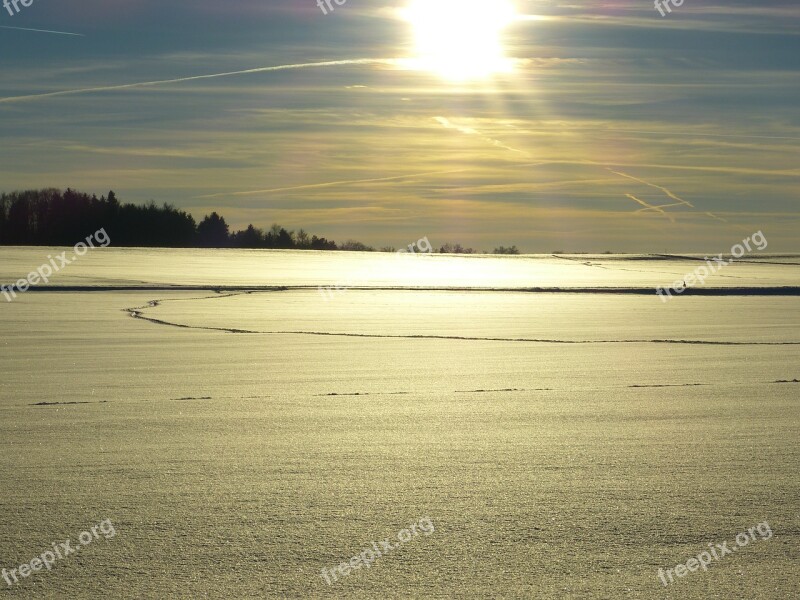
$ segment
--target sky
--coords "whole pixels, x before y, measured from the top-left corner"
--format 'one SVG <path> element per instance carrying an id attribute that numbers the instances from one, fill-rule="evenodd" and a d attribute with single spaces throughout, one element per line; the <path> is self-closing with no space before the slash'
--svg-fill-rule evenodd
<path id="1" fill-rule="evenodd" d="M 515 0 L 512 14 L 499 11 L 506 0 L 347 1 L 324 14 L 314 0 L 80 0 L 35 0 L 12 14 L 0 7 L 0 191 L 67 187 L 101 195 L 112 189 L 123 202 L 168 202 L 192 213 L 198 221 L 213 210 L 222 213 L 234 229 L 278 223 L 334 239 L 401 247 L 427 236 L 434 246 L 454 241 L 480 250 L 513 244 L 527 252 L 725 252 L 752 233 L 763 231 L 772 252 L 800 252 L 800 5 L 794 0 L 724 1 L 686 0 L 662 16 L 650 0 Z"/>

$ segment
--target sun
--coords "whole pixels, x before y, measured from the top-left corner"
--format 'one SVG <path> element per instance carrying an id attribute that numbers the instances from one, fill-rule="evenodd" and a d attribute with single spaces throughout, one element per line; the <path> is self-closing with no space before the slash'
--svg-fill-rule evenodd
<path id="1" fill-rule="evenodd" d="M 492 75 L 512 71 L 513 61 L 505 56 L 502 40 L 503 31 L 514 21 L 516 14 L 511 0 L 412 0 L 402 12 L 402 17 L 412 25 L 416 46 L 416 57 L 410 62 L 417 68 L 433 71 L 449 81 L 459 82 L 486 78 Z"/>

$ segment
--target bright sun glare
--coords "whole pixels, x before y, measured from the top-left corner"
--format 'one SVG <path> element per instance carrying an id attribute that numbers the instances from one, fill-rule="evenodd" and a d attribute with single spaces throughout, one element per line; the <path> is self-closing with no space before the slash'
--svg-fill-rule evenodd
<path id="1" fill-rule="evenodd" d="M 412 62 L 418 68 L 432 71 L 451 81 L 465 81 L 484 78 L 497 73 L 512 71 L 512 60 L 505 56 L 502 41 L 502 33 L 515 17 L 514 6 L 510 0 L 412 0 L 403 13 L 403 17 L 413 26 L 416 45 L 417 56 Z"/>

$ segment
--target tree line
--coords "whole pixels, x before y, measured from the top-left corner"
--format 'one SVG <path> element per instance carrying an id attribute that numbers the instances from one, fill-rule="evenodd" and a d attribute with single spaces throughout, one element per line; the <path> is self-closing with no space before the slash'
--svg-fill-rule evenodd
<path id="1" fill-rule="evenodd" d="M 153 202 L 143 205 L 120 202 L 113 191 L 100 197 L 72 190 L 44 189 L 0 194 L 0 245 L 38 245 L 69 246 L 85 236 L 85 232 L 104 228 L 115 246 L 140 247 L 183 247 L 307 249 L 329 250 L 346 249 L 369 249 L 366 245 L 352 241 L 337 245 L 333 240 L 307 234 L 304 230 L 288 231 L 279 225 L 274 225 L 266 232 L 251 225 L 242 231 L 231 231 L 223 216 L 213 212 L 197 224 L 192 215 L 169 204 L 158 206 Z"/>
<path id="2" fill-rule="evenodd" d="M 340 243 L 299 230 L 295 232 L 276 224 L 265 230 L 249 225 L 246 229 L 232 232 L 224 218 L 214 211 L 197 224 L 192 215 L 167 203 L 159 207 L 153 202 L 143 205 L 120 202 L 113 191 L 100 197 L 68 189 L 64 191 L 52 189 L 22 191 L 0 194 L 0 245 L 16 245 L 69 246 L 85 236 L 87 231 L 105 230 L 115 246 L 132 247 L 179 247 L 294 249 L 372 251 L 376 249 L 353 239 Z M 439 251 L 443 253 L 475 253 L 471 248 L 465 249 L 459 244 L 445 244 Z M 517 247 L 495 249 L 495 253 L 519 254 Z M 392 247 L 383 247 L 380 251 L 394 251 Z"/>

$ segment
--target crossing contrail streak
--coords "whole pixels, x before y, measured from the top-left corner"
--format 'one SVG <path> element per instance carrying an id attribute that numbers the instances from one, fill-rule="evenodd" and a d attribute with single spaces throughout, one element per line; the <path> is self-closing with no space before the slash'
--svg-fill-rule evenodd
<path id="1" fill-rule="evenodd" d="M 193 81 L 240 75 L 287 70 L 337 66 L 356 65 L 384 64 L 391 65 L 396 64 L 396 59 L 357 59 L 294 64 L 274 66 L 227 72 L 144 82 L 88 88 L 66 90 L 37 94 L 0 98 L 0 103 L 10 103 L 59 96 L 83 94 L 96 92 L 120 90 L 143 87 L 148 87 Z"/>
<path id="2" fill-rule="evenodd" d="M 675 223 L 675 220 L 673 216 L 665 211 L 662 207 L 658 206 L 653 206 L 646 202 L 631 194 L 626 194 L 627 197 L 631 199 L 645 207 L 646 208 L 636 212 L 648 211 L 652 210 L 657 212 L 668 218 L 672 223 Z"/>
<path id="3" fill-rule="evenodd" d="M 63 35 L 72 36 L 76 36 L 85 37 L 85 35 L 83 34 L 67 32 L 49 30 L 45 30 L 29 28 L 18 27 L 10 26 L 0 26 L 1 29 L 6 29 L 15 30 L 36 32 L 56 34 Z"/>
<path id="4" fill-rule="evenodd" d="M 677 204 L 664 205 L 660 207 L 655 207 L 644 202 L 630 194 L 626 194 L 626 196 L 645 206 L 645 210 L 655 210 L 667 216 L 674 223 L 674 218 L 662 209 L 678 205 L 684 205 L 696 210 L 695 206 L 689 202 L 679 197 L 666 188 L 627 174 L 607 168 L 608 171 L 623 177 L 633 180 L 662 191 L 670 198 L 677 201 Z M 721 222 L 728 223 L 726 219 L 718 216 L 711 212 L 704 212 L 703 214 Z M 642 208 L 641 210 L 636 212 L 642 212 Z"/>
<path id="5" fill-rule="evenodd" d="M 638 213 L 643 212 L 647 212 L 651 210 L 662 209 L 674 207 L 679 206 L 685 206 L 681 203 L 674 203 L 672 204 L 668 204 L 664 205 L 654 206 L 647 208 L 640 209 L 636 211 Z"/>
<path id="6" fill-rule="evenodd" d="M 611 172 L 618 175 L 641 183 L 654 188 L 661 190 L 669 197 L 691 208 L 696 208 L 691 203 L 679 197 L 666 188 L 646 181 L 624 173 L 608 169 Z"/>

